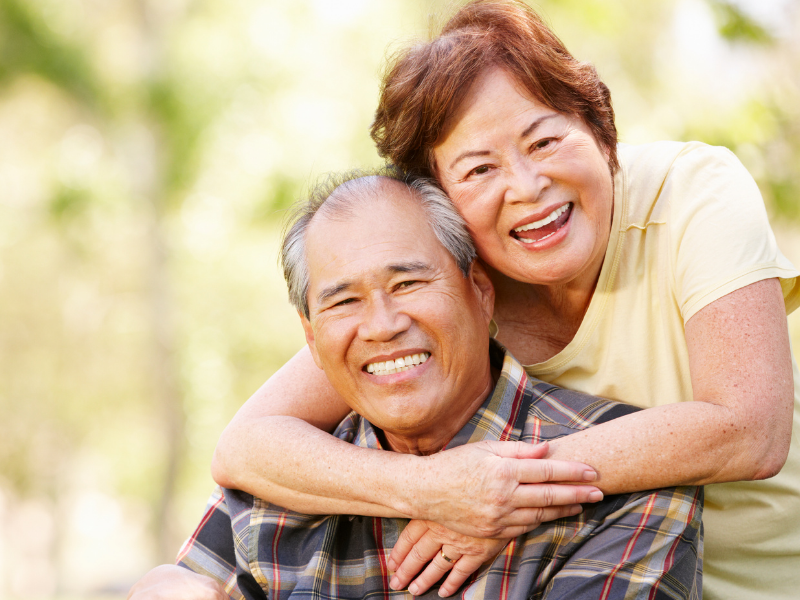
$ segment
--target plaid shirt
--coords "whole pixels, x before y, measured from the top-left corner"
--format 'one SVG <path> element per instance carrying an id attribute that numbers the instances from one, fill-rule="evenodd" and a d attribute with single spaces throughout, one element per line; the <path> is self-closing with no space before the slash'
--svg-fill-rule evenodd
<path id="1" fill-rule="evenodd" d="M 457 595 L 465 599 L 699 599 L 701 594 L 702 542 L 702 488 L 681 487 L 606 497 L 603 501 L 585 507 L 583 514 L 546 523 L 531 532 L 513 539 L 501 554 L 467 581 Z M 232 598 L 263 599 L 369 599 L 412 598 L 408 591 L 391 591 L 387 558 L 407 520 L 386 518 L 306 515 L 289 511 L 242 492 L 217 488 L 202 520 L 177 557 L 180 565 L 220 581 Z M 528 377 L 518 361 L 498 347 L 493 347 L 493 363 L 503 368 L 494 392 L 446 448 L 487 440 L 520 440 L 532 443 L 555 439 L 637 410 L 629 406 L 558 388 Z M 353 412 L 337 428 L 335 435 L 357 446 L 382 449 L 373 426 Z M 435 588 L 422 598 L 438 598 Z"/>

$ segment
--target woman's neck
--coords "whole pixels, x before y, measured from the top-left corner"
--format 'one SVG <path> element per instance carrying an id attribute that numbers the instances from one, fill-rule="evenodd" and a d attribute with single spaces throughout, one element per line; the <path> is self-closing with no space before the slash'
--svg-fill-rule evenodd
<path id="1" fill-rule="evenodd" d="M 494 317 L 499 329 L 498 339 L 524 364 L 534 364 L 547 360 L 565 348 L 575 336 L 589 307 L 599 275 L 599 268 L 590 281 L 553 285 L 537 285 L 520 282 L 510 278 L 489 267 L 488 271 L 495 288 L 496 299 Z"/>

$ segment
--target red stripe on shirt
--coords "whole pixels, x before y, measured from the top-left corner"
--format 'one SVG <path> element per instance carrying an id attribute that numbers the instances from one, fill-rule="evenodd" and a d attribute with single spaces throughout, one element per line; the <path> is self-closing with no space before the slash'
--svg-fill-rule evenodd
<path id="1" fill-rule="evenodd" d="M 500 592 L 498 600 L 507 600 L 510 587 L 510 583 L 511 569 L 514 558 L 514 551 L 517 542 L 517 538 L 513 538 L 504 551 L 505 557 L 503 568 L 503 574 Z"/>
<path id="2" fill-rule="evenodd" d="M 656 494 L 650 494 L 648 502 L 640 518 L 634 533 L 629 540 L 621 559 L 609 575 L 605 583 L 599 600 L 607 600 L 616 575 L 630 557 L 638 539 L 640 536 L 655 504 Z"/>
<path id="3" fill-rule="evenodd" d="M 224 503 L 224 494 L 220 494 L 220 498 L 210 507 L 204 515 L 201 521 L 190 538 L 186 541 L 180 550 L 176 558 L 176 563 L 181 562 L 186 557 L 193 546 L 199 533 L 211 517 L 216 511 L 220 504 Z"/>
<path id="4" fill-rule="evenodd" d="M 281 586 L 280 580 L 281 580 L 280 570 L 278 562 L 279 551 L 278 548 L 281 534 L 286 522 L 286 514 L 285 512 L 280 515 L 277 521 L 272 544 L 272 549 L 273 593 L 273 598 L 279 598 Z"/>
<path id="5" fill-rule="evenodd" d="M 389 600 L 389 571 L 386 556 L 387 551 L 383 534 L 383 523 L 381 518 L 372 518 L 373 524 L 373 535 L 376 542 L 378 559 L 381 571 L 381 576 L 385 584 L 383 588 L 383 596 L 384 600 Z"/>
<path id="6" fill-rule="evenodd" d="M 674 556 L 677 549 L 682 541 L 681 536 L 676 536 L 668 552 L 662 570 L 667 573 L 672 567 L 674 563 Z M 687 524 L 693 521 L 698 503 L 698 496 L 702 488 L 697 487 L 694 497 L 694 501 L 691 506 L 691 508 L 686 520 Z M 651 600 L 655 599 L 662 579 L 659 579 L 655 584 L 648 595 L 648 599 Z"/>
<path id="7" fill-rule="evenodd" d="M 516 389 L 510 413 L 504 428 L 499 436 L 499 441 L 508 441 L 515 426 L 526 388 L 525 383 L 527 381 L 527 377 L 523 370 L 522 377 Z"/>

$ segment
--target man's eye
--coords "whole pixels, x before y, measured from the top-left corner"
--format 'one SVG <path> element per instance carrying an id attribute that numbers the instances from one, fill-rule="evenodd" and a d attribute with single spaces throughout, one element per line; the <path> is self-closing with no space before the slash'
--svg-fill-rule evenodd
<path id="1" fill-rule="evenodd" d="M 397 286 L 398 289 L 409 287 L 419 282 L 415 280 L 407 280 L 409 281 L 404 281 L 399 283 Z"/>
<path id="2" fill-rule="evenodd" d="M 355 302 L 355 298 L 347 298 L 345 299 L 340 301 L 334 304 L 333 306 L 343 306 Z"/>
<path id="3" fill-rule="evenodd" d="M 555 141 L 555 139 L 553 138 L 544 138 L 534 143 L 534 149 L 543 149 L 550 145 L 551 143 Z"/>

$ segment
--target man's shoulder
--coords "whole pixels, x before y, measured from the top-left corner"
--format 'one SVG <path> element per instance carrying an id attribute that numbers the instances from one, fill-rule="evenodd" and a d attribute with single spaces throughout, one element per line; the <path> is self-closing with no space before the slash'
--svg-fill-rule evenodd
<path id="1" fill-rule="evenodd" d="M 563 388 L 529 376 L 526 388 L 531 397 L 529 408 L 529 415 L 550 422 L 567 426 L 574 429 L 580 430 L 612 420 L 641 410 L 640 408 L 624 403 Z"/>

